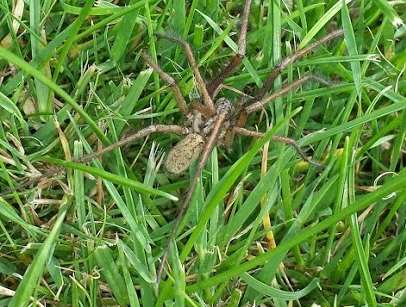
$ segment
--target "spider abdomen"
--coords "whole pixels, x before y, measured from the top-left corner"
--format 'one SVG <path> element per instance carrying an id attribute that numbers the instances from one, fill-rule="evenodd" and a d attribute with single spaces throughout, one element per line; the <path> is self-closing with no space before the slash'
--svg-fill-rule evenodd
<path id="1" fill-rule="evenodd" d="M 164 165 L 167 171 L 173 174 L 180 174 L 190 167 L 192 162 L 198 158 L 203 148 L 205 141 L 203 137 L 199 134 L 195 133 L 191 133 L 177 143 L 169 152 L 166 160 Z"/>

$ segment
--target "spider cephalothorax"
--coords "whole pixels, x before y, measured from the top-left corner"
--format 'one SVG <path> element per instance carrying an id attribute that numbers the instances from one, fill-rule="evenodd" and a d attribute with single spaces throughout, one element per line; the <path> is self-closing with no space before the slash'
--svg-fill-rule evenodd
<path id="1" fill-rule="evenodd" d="M 194 105 L 194 109 L 191 116 L 189 118 L 190 125 L 193 129 L 193 132 L 200 134 L 205 137 L 211 133 L 213 129 L 213 125 L 216 120 L 217 116 L 223 113 L 227 116 L 226 117 L 222 126 L 222 132 L 225 132 L 231 125 L 231 121 L 235 113 L 235 109 L 232 103 L 226 98 L 222 97 L 222 98 L 217 99 L 214 105 L 215 109 L 215 112 L 210 112 L 197 104 Z M 221 133 L 218 138 L 221 139 Z"/>

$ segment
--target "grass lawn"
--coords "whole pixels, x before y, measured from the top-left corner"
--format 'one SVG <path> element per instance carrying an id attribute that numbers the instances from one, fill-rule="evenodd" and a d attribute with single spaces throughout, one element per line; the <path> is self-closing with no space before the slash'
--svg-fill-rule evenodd
<path id="1" fill-rule="evenodd" d="M 266 78 L 283 59 L 310 46 L 329 33 L 341 29 L 343 33 L 289 64 L 274 81 L 267 96 L 307 75 L 324 79 L 304 82 L 249 115 L 243 127 L 265 133 L 259 138 L 236 135 L 229 146 L 214 146 L 202 171 L 198 172 L 198 162 L 188 158 L 189 167 L 180 175 L 170 174 L 164 166 L 168 153 L 182 137 L 172 133 L 155 133 L 115 149 L 85 163 L 80 158 L 98 151 L 146 127 L 158 124 L 189 125 L 170 86 L 143 59 L 142 52 L 177 81 L 188 106 L 199 101 L 202 95 L 183 49 L 175 42 L 160 38 L 158 33 L 166 33 L 190 42 L 203 79 L 208 84 L 237 52 L 244 0 L 44 0 L 40 1 L 0 0 L 0 306 L 399 306 L 406 306 L 406 158 L 406 25 L 406 2 L 382 0 L 253 0 L 248 21 L 246 55 L 238 69 L 226 79 L 217 97 L 227 98 L 235 106 L 264 85 Z M 322 164 L 319 168 L 302 157 L 294 147 L 271 140 L 275 136 L 288 137 L 295 140 L 307 157 Z M 177 228 L 175 219 L 194 177 L 197 185 Z M 160 282 L 156 279 L 166 249 L 169 253 Z M 176 241 L 170 237 L 175 228 Z M 202 138 L 208 143 L 209 133 Z"/>

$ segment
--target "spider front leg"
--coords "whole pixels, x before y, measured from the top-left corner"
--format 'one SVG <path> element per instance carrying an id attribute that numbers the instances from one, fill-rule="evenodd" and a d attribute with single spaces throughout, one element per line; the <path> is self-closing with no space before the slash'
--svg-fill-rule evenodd
<path id="1" fill-rule="evenodd" d="M 292 139 L 287 137 L 277 136 L 273 136 L 272 139 L 273 141 L 289 145 L 293 147 L 302 158 L 302 159 L 306 161 L 310 164 L 317 167 L 323 167 L 323 165 L 319 163 L 314 161 L 306 156 L 306 155 L 302 150 L 295 140 Z M 233 131 L 237 134 L 250 137 L 259 138 L 263 136 L 263 133 L 262 133 L 239 127 L 234 127 Z"/>
<path id="2" fill-rule="evenodd" d="M 247 101 L 247 98 L 240 101 L 236 108 L 237 108 L 237 117 L 234 126 L 238 128 L 242 128 L 245 127 L 248 117 L 248 115 L 261 109 L 267 104 L 279 98 L 284 96 L 304 83 L 312 79 L 324 84 L 329 84 L 327 81 L 320 77 L 308 74 L 290 84 L 284 86 L 278 91 L 271 95 L 254 102 L 250 105 L 245 105 L 249 102 L 253 100 L 250 97 Z M 232 143 L 236 132 L 233 129 L 227 132 L 225 139 L 226 146 L 230 146 Z"/>
<path id="3" fill-rule="evenodd" d="M 231 75 L 240 64 L 245 55 L 246 47 L 246 37 L 248 26 L 248 21 L 251 4 L 251 0 L 246 0 L 245 3 L 242 15 L 240 33 L 238 43 L 238 53 L 233 56 L 228 64 L 219 75 L 216 76 L 209 84 L 207 88 L 209 93 L 214 98 L 218 92 L 219 87 L 229 75 Z"/>
<path id="4" fill-rule="evenodd" d="M 281 74 L 284 69 L 298 60 L 302 58 L 315 49 L 333 39 L 343 35 L 343 30 L 337 30 L 328 34 L 317 41 L 311 44 L 307 47 L 299 49 L 293 54 L 287 57 L 280 62 L 273 70 L 264 83 L 263 87 L 258 90 L 254 95 L 256 100 L 259 100 L 263 98 L 267 92 L 271 89 L 276 78 Z"/>
<path id="5" fill-rule="evenodd" d="M 310 80 L 314 80 L 324 84 L 329 84 L 327 81 L 320 77 L 308 74 L 290 84 L 284 86 L 278 91 L 269 96 L 262 98 L 247 106 L 242 105 L 242 109 L 240 110 L 238 119 L 234 128 L 232 134 L 236 133 L 242 135 L 254 137 L 260 137 L 263 135 L 260 133 L 243 128 L 246 123 L 248 115 L 252 113 L 262 109 L 265 105 L 279 98 L 284 96 L 293 90 L 297 88 Z M 315 162 L 308 158 L 300 148 L 300 146 L 292 139 L 286 137 L 278 136 L 274 136 L 272 139 L 275 141 L 287 144 L 292 146 L 299 154 L 304 160 L 315 166 L 320 167 L 322 164 Z"/>
<path id="6" fill-rule="evenodd" d="M 100 151 L 84 156 L 76 162 L 88 162 L 104 154 L 122 146 L 130 143 L 138 139 L 144 138 L 153 133 L 172 133 L 180 135 L 185 135 L 191 133 L 189 128 L 177 125 L 151 125 L 127 137 L 123 138 L 119 141 L 111 145 L 104 148 Z"/>
<path id="7" fill-rule="evenodd" d="M 205 82 L 202 77 L 199 70 L 198 65 L 195 59 L 191 48 L 189 44 L 185 41 L 177 37 L 159 32 L 158 36 L 174 42 L 180 45 L 183 49 L 196 79 L 198 89 L 203 98 L 204 103 L 213 116 L 215 113 L 215 107 L 212 99 L 206 87 Z"/>
<path id="8" fill-rule="evenodd" d="M 154 63 L 153 61 L 146 53 L 142 52 L 141 55 L 143 59 L 152 69 L 158 73 L 162 80 L 164 80 L 170 87 L 174 95 L 179 108 L 182 113 L 187 116 L 189 112 L 186 102 L 178 85 L 174 78 L 173 78 L 168 74 L 163 71 L 159 66 L 159 65 Z"/>
<path id="9" fill-rule="evenodd" d="M 293 90 L 299 87 L 303 84 L 311 80 L 317 81 L 324 84 L 329 85 L 329 82 L 318 76 L 310 74 L 307 74 L 300 78 L 296 80 L 290 84 L 284 86 L 276 92 L 268 96 L 262 98 L 245 107 L 245 113 L 248 115 L 252 113 L 262 109 L 265 105 L 275 100 L 284 96 Z"/>

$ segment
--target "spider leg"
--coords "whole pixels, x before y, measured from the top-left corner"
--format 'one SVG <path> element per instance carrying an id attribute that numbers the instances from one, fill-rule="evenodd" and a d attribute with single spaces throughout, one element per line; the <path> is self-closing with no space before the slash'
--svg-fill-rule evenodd
<path id="1" fill-rule="evenodd" d="M 185 115 L 187 115 L 189 111 L 186 102 L 178 85 L 174 78 L 173 78 L 168 74 L 163 71 L 159 66 L 159 65 L 154 63 L 150 56 L 143 52 L 142 51 L 141 55 L 143 59 L 152 69 L 158 73 L 162 80 L 164 80 L 170 87 L 175 97 L 175 99 L 181 112 Z"/>
<path id="2" fill-rule="evenodd" d="M 282 87 L 281 89 L 274 93 L 269 96 L 264 97 L 245 107 L 245 112 L 247 115 L 257 111 L 263 108 L 267 104 L 279 98 L 284 96 L 304 83 L 310 80 L 314 80 L 327 85 L 330 83 L 317 75 L 307 74 L 291 83 Z"/>
<path id="3" fill-rule="evenodd" d="M 218 88 L 230 74 L 232 74 L 237 67 L 241 64 L 241 62 L 245 55 L 246 47 L 246 37 L 248 26 L 248 21 L 251 4 L 251 0 L 246 0 L 245 3 L 241 19 L 241 25 L 239 38 L 238 43 L 238 53 L 234 55 L 231 59 L 229 63 L 209 84 L 207 88 L 210 95 L 215 97 L 215 93 L 217 92 Z"/>
<path id="4" fill-rule="evenodd" d="M 202 171 L 208 159 L 211 152 L 217 141 L 222 126 L 226 118 L 227 114 L 224 112 L 218 114 L 216 119 L 213 125 L 212 131 L 208 139 L 196 169 L 195 173 L 193 177 L 187 194 L 181 206 L 179 207 L 177 215 L 169 237 L 169 242 L 163 254 L 157 273 L 157 284 L 159 285 L 160 281 L 162 277 L 163 270 L 167 260 L 170 247 L 170 245 L 176 238 L 176 237 L 180 223 L 192 197 L 196 187 Z"/>
<path id="5" fill-rule="evenodd" d="M 323 167 L 323 165 L 319 163 L 314 161 L 306 156 L 306 155 L 302 150 L 295 140 L 292 139 L 287 137 L 277 136 L 273 136 L 272 139 L 273 141 L 278 142 L 292 146 L 302 158 L 302 159 L 306 161 L 310 164 L 317 167 Z M 263 136 L 263 133 L 262 133 L 239 127 L 234 127 L 233 131 L 237 134 L 250 137 L 259 138 Z"/>
<path id="6" fill-rule="evenodd" d="M 123 138 L 117 142 L 108 146 L 97 152 L 90 154 L 84 156 L 75 162 L 88 162 L 100 156 L 117 148 L 132 142 L 138 139 L 143 138 L 153 133 L 173 133 L 181 135 L 185 135 L 191 132 L 190 131 L 189 128 L 181 126 L 175 125 L 151 125 L 127 137 Z"/>
<path id="7" fill-rule="evenodd" d="M 302 58 L 312 51 L 317 48 L 321 45 L 339 36 L 343 35 L 343 30 L 337 30 L 328 34 L 315 42 L 311 44 L 307 47 L 299 49 L 293 54 L 289 56 L 282 60 L 282 62 L 278 64 L 267 78 L 262 88 L 257 91 L 254 96 L 258 100 L 264 97 L 265 95 L 271 88 L 275 79 L 277 78 L 286 67 L 298 60 Z"/>
<path id="8" fill-rule="evenodd" d="M 160 33 L 156 35 L 169 40 L 179 44 L 183 49 L 196 79 L 198 89 L 203 98 L 204 105 L 210 110 L 213 116 L 215 113 L 215 109 L 213 101 L 206 87 L 205 82 L 202 77 L 199 70 L 198 65 L 195 59 L 191 48 L 189 44 L 185 41 L 179 38 L 168 34 Z"/>

